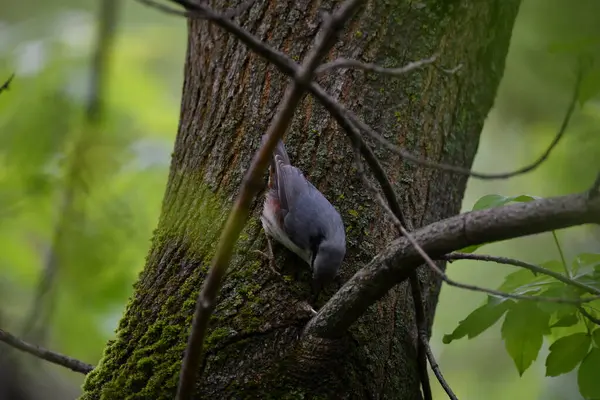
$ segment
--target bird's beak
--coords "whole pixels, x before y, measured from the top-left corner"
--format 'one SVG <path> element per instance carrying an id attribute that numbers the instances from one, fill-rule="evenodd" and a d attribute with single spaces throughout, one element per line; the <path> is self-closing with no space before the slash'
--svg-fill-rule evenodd
<path id="1" fill-rule="evenodd" d="M 312 284 L 313 300 L 313 304 L 316 302 L 322 289 L 322 282 L 319 280 L 313 279 Z"/>

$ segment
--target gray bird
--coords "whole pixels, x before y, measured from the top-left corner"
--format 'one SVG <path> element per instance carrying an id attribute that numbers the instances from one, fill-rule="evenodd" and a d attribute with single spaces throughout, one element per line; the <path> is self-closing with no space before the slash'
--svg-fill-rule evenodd
<path id="1" fill-rule="evenodd" d="M 345 231 L 341 216 L 319 190 L 309 182 L 298 168 L 292 166 L 283 142 L 280 139 L 273 153 L 270 170 L 268 189 L 265 200 L 261 219 L 267 238 L 270 236 L 303 259 L 312 268 L 313 285 L 316 295 L 324 285 L 334 280 L 338 272 L 346 252 L 346 244 Z M 268 239 L 271 261 L 273 259 L 272 246 Z"/>

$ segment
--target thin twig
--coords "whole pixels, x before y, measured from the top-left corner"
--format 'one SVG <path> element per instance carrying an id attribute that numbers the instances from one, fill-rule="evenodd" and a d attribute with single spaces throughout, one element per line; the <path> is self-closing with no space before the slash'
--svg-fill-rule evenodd
<path id="1" fill-rule="evenodd" d="M 429 345 L 426 334 L 425 332 L 420 332 L 420 340 L 424 343 L 426 355 L 429 361 L 431 368 L 434 373 L 440 384 L 451 400 L 458 400 L 457 396 L 455 395 L 450 386 L 445 379 Z"/>
<path id="2" fill-rule="evenodd" d="M 358 69 L 363 71 L 395 76 L 402 75 L 419 68 L 425 65 L 430 64 L 436 61 L 438 55 L 434 55 L 428 58 L 411 62 L 402 67 L 390 68 L 386 68 L 374 63 L 367 63 L 352 59 L 339 58 L 333 61 L 321 65 L 316 71 L 315 75 L 320 75 L 335 69 L 350 68 Z"/>
<path id="3" fill-rule="evenodd" d="M 499 263 L 497 264 L 511 265 L 527 269 L 535 273 L 543 274 L 551 277 L 561 282 L 583 290 L 591 294 L 600 295 L 600 289 L 585 284 L 567 277 L 561 274 L 534 264 L 528 263 L 520 260 L 503 257 L 469 253 L 452 252 L 438 258 L 449 261 L 458 260 L 474 260 Z"/>
<path id="4" fill-rule="evenodd" d="M 30 354 L 47 361 L 67 368 L 75 372 L 86 374 L 93 370 L 94 366 L 64 355 L 49 350 L 39 346 L 28 343 L 9 333 L 1 329 L 0 330 L 0 341 L 1 341 L 19 350 Z"/>
<path id="5" fill-rule="evenodd" d="M 205 18 L 204 12 L 198 11 L 183 11 L 173 7 L 166 5 L 154 0 L 137 0 L 138 2 L 156 9 L 161 11 L 167 14 L 185 17 L 188 18 Z M 237 7 L 224 11 L 220 14 L 223 18 L 227 18 L 229 19 L 240 16 L 254 4 L 257 0 L 248 0 Z"/>
<path id="6" fill-rule="evenodd" d="M 546 160 L 562 138 L 565 133 L 578 100 L 583 72 L 581 66 L 578 71 L 573 93 L 559 130 L 550 144 L 541 156 L 537 160 L 526 166 L 511 172 L 501 173 L 481 173 L 460 167 L 442 164 L 420 158 L 414 155 L 402 148 L 393 144 L 372 128 L 361 120 L 355 115 L 348 112 L 347 117 L 358 126 L 359 129 L 367 133 L 380 143 L 405 160 L 426 167 L 435 168 L 446 171 L 458 173 L 481 179 L 506 179 L 527 173 L 537 168 Z"/>
<path id="7" fill-rule="evenodd" d="M 571 277 L 571 274 L 563 252 L 562 248 L 559 243 L 556 231 L 552 231 L 552 235 L 561 259 L 561 263 L 565 272 L 566 277 Z"/>
<path id="8" fill-rule="evenodd" d="M 232 255 L 233 248 L 248 217 L 252 201 L 261 187 L 261 175 L 267 167 L 271 155 L 277 142 L 283 137 L 293 117 L 296 108 L 304 94 L 307 85 L 311 82 L 314 71 L 322 59 L 335 44 L 344 25 L 360 5 L 363 0 L 347 0 L 325 21 L 322 34 L 317 35 L 316 42 L 286 90 L 278 111 L 267 132 L 267 138 L 254 158 L 244 180 L 238 196 L 220 237 L 216 252 L 210 269 L 199 294 L 181 370 L 177 394 L 177 400 L 188 400 L 192 396 L 202 356 L 203 341 L 210 316 L 216 304 L 216 298 Z"/>
<path id="9" fill-rule="evenodd" d="M 8 90 L 11 83 L 15 76 L 14 72 L 0 87 L 0 95 L 3 91 Z"/>
<path id="10" fill-rule="evenodd" d="M 425 306 L 423 302 L 423 296 L 419 284 L 419 280 L 416 269 L 410 275 L 410 285 L 415 311 L 415 319 L 417 327 L 417 364 L 419 368 L 419 375 L 423 392 L 423 400 L 430 400 L 434 397 L 431 392 L 431 385 L 429 381 L 429 375 L 427 371 L 427 359 L 424 346 L 429 346 L 428 343 L 423 344 L 419 337 L 419 331 L 427 332 L 427 322 L 425 314 Z M 385 209 L 390 213 L 395 225 L 399 227 L 406 226 L 412 229 L 412 224 L 410 225 L 400 207 L 400 203 L 396 197 L 396 193 L 392 190 L 392 196 L 386 196 L 388 208 Z M 355 143 L 354 159 L 357 171 L 366 187 L 379 196 L 379 192 L 369 181 L 365 174 L 363 165 L 360 159 L 358 148 L 359 143 Z M 386 173 L 382 170 L 382 180 L 379 182 L 382 188 L 390 184 Z M 383 202 L 383 198 L 379 197 L 380 201 Z M 401 236 L 403 231 L 400 231 Z"/>
<path id="11" fill-rule="evenodd" d="M 429 168 L 433 168 L 450 172 L 482 179 L 505 179 L 528 172 L 538 167 L 549 155 L 560 140 L 565 131 L 576 102 L 571 102 L 566 116 L 563 122 L 563 126 L 543 155 L 533 163 L 515 171 L 503 173 L 481 173 L 464 168 L 443 163 L 439 163 L 418 157 L 403 149 L 390 143 L 378 132 L 371 128 L 327 93 L 322 87 L 313 81 L 309 87 L 310 93 L 318 99 L 346 132 L 350 136 L 360 135 L 360 131 L 364 131 L 379 140 L 393 151 L 400 155 L 406 161 Z M 233 35 L 258 55 L 264 58 L 275 66 L 283 73 L 289 76 L 293 76 L 297 73 L 299 66 L 288 56 L 265 43 L 229 19 L 216 13 L 206 6 L 186 0 L 171 0 L 190 10 L 202 12 L 194 15 L 211 21 Z M 175 14 L 168 10 L 151 0 L 139 0 L 165 12 Z M 361 152 L 367 162 L 369 162 L 364 153 L 366 146 L 361 146 Z M 579 86 L 580 78 L 578 80 L 577 89 Z"/>
<path id="12" fill-rule="evenodd" d="M 579 306 L 578 309 L 580 313 L 590 321 L 595 324 L 600 326 L 600 319 L 599 319 L 595 317 L 581 306 Z"/>
<path id="13" fill-rule="evenodd" d="M 422 341 L 421 332 L 427 332 L 427 323 L 424 304 L 419 280 L 415 269 L 409 276 L 411 290 L 411 294 L 413 299 L 415 312 L 415 319 L 417 327 L 417 361 L 424 400 L 432 400 L 432 395 L 427 368 L 427 361 L 426 350 L 429 346 L 426 336 Z M 394 191 L 392 196 L 386 198 L 388 207 L 385 208 L 392 218 L 402 235 L 401 227 L 406 226 L 412 229 L 412 225 L 408 225 L 408 221 L 400 210 L 400 204 L 397 199 Z M 364 168 L 355 147 L 355 162 L 358 172 L 364 183 L 371 191 L 377 195 L 380 202 L 383 203 L 383 199 L 379 195 L 377 189 L 371 185 L 364 172 Z M 387 175 L 384 171 L 383 175 L 387 183 Z M 395 213 L 393 209 L 399 210 Z"/>

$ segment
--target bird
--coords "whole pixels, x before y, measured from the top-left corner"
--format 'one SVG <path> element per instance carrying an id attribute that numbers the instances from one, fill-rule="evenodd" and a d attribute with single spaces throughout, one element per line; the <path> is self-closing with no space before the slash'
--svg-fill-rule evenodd
<path id="1" fill-rule="evenodd" d="M 260 219 L 266 235 L 271 269 L 275 271 L 273 250 L 270 238 L 274 239 L 296 254 L 309 265 L 312 271 L 312 286 L 316 297 L 322 288 L 333 281 L 337 276 L 346 253 L 346 237 L 342 218 L 336 209 L 326 198 L 304 175 L 300 169 L 292 165 L 283 141 L 279 140 L 273 152 L 270 164 L 268 186 Z M 267 135 L 263 135 L 262 142 L 266 141 Z"/>

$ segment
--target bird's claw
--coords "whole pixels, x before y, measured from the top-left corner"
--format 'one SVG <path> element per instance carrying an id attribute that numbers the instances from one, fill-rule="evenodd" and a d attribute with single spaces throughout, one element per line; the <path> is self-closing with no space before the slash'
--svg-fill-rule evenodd
<path id="1" fill-rule="evenodd" d="M 269 268 L 277 275 L 281 276 L 280 272 L 278 272 L 275 266 L 275 261 L 274 257 L 262 251 L 258 250 L 253 250 L 253 252 L 258 254 L 267 259 L 268 261 Z"/>
<path id="2" fill-rule="evenodd" d="M 301 305 L 304 310 L 309 312 L 313 316 L 317 315 L 317 311 L 312 308 L 307 302 L 300 302 Z"/>

